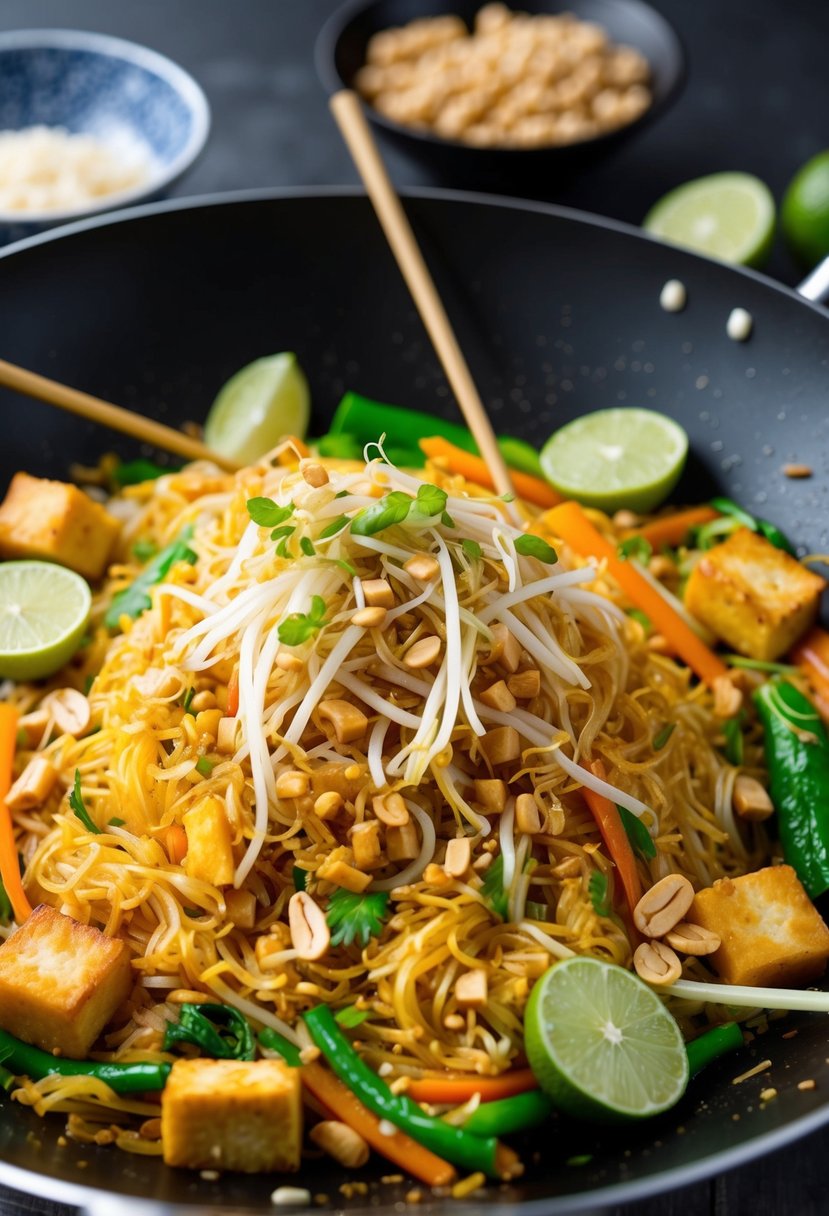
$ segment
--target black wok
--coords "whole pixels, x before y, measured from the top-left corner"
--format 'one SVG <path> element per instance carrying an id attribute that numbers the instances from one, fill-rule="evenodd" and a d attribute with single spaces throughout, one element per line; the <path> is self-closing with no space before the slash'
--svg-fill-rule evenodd
<path id="1" fill-rule="evenodd" d="M 829 315 L 771 281 L 665 247 L 619 225 L 548 207 L 423 191 L 406 202 L 497 428 L 541 442 L 556 425 L 585 410 L 626 403 L 656 407 L 678 418 L 691 434 L 693 454 L 678 499 L 696 501 L 716 487 L 776 522 L 813 553 L 829 545 Z M 332 190 L 160 205 L 52 234 L 0 253 L 0 356 L 171 423 L 201 418 L 219 385 L 237 368 L 260 354 L 295 349 L 312 382 L 316 430 L 320 432 L 344 388 L 449 416 L 454 412 L 447 388 L 366 200 L 352 191 Z M 661 1120 L 604 1133 L 555 1122 L 525 1148 L 530 1167 L 522 1184 L 489 1191 L 489 1210 L 564 1213 L 637 1198 L 723 1170 L 829 1122 L 829 1090 L 797 1091 L 796 1081 L 819 1075 L 829 1051 L 825 1018 L 803 1016 L 778 1021 L 740 1057 L 727 1059 L 693 1082 L 682 1104 Z M 175 1204 L 269 1211 L 274 1178 L 229 1175 L 213 1182 L 105 1148 L 58 1143 L 63 1120 L 40 1121 L 4 1098 L 0 1106 L 0 1183 L 98 1210 L 117 1211 L 113 1194 L 130 1197 L 130 1211 L 156 1213 Z M 0 488 L 17 468 L 62 477 L 73 459 L 91 463 L 106 449 L 134 455 L 135 446 L 35 403 L 1 395 Z M 312 1190 L 341 1203 L 339 1169 L 322 1160 L 310 1167 Z M 689 303 L 680 315 L 661 311 L 658 292 L 671 276 L 685 281 Z M 750 310 L 755 331 L 747 344 L 726 337 L 726 318 L 735 305 Z M 407 1186 L 381 1188 L 346 1206 L 360 1210 L 401 1201 Z M 812 479 L 789 482 L 779 469 L 789 459 L 813 466 Z M 773 1068 L 761 1077 L 734 1087 L 732 1077 L 767 1057 Z M 771 1082 L 780 1095 L 761 1110 L 758 1090 Z M 377 1163 L 366 1178 L 386 1172 Z"/>

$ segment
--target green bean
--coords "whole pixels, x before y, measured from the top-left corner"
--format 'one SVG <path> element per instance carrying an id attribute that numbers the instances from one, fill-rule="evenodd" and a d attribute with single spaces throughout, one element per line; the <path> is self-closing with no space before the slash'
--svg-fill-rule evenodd
<path id="1" fill-rule="evenodd" d="M 38 1080 L 53 1074 L 94 1077 L 104 1082 L 116 1093 L 123 1094 L 157 1091 L 163 1089 L 169 1074 L 171 1066 L 167 1063 L 154 1064 L 147 1062 L 125 1063 L 70 1060 L 52 1055 L 17 1039 L 0 1028 L 0 1055 L 6 1068 L 16 1076 L 26 1076 L 33 1080 Z"/>

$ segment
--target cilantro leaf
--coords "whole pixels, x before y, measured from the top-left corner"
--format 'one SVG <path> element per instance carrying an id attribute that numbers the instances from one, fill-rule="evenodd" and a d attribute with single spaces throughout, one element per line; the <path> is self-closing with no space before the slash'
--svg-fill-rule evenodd
<path id="1" fill-rule="evenodd" d="M 357 1027 L 370 1017 L 370 1011 L 358 1009 L 356 1006 L 352 1005 L 339 1010 L 335 1015 L 335 1019 L 338 1025 L 345 1029 L 352 1029 Z"/>
<path id="2" fill-rule="evenodd" d="M 405 521 L 415 501 L 402 491 L 392 491 L 370 507 L 365 509 L 352 519 L 351 533 L 359 536 L 370 536 L 384 529 Z"/>
<path id="3" fill-rule="evenodd" d="M 300 537 L 300 549 L 305 556 L 314 556 L 316 551 L 312 541 L 306 536 Z"/>
<path id="4" fill-rule="evenodd" d="M 69 806 L 76 816 L 87 830 L 94 834 L 100 834 L 100 830 L 92 820 L 86 808 L 82 797 L 80 772 L 77 768 L 75 772 L 73 789 L 69 797 Z"/>
<path id="5" fill-rule="evenodd" d="M 327 622 L 324 618 L 326 607 L 325 600 L 320 596 L 316 595 L 312 597 L 310 610 L 307 614 L 297 613 L 291 615 L 278 626 L 278 636 L 281 643 L 290 646 L 300 645 L 315 635 Z"/>
<path id="6" fill-rule="evenodd" d="M 558 560 L 556 551 L 543 539 L 530 533 L 525 533 L 516 538 L 515 543 L 516 552 L 521 555 L 534 557 L 543 562 L 553 564 Z"/>
<path id="7" fill-rule="evenodd" d="M 656 856 L 656 846 L 645 824 L 635 815 L 627 809 L 617 804 L 617 808 L 626 834 L 632 849 L 635 855 L 645 861 Z"/>
<path id="8" fill-rule="evenodd" d="M 631 536 L 617 545 L 617 555 L 620 560 L 627 560 L 633 558 L 645 563 L 649 560 L 653 552 L 652 544 L 643 536 Z"/>
<path id="9" fill-rule="evenodd" d="M 676 723 L 667 723 L 653 736 L 652 743 L 653 750 L 658 751 L 665 747 L 674 731 L 676 726 Z"/>
<path id="10" fill-rule="evenodd" d="M 499 856 L 488 868 L 485 873 L 481 889 L 481 893 L 489 902 L 493 910 L 503 921 L 507 918 L 509 897 L 503 882 L 503 857 Z"/>
<path id="11" fill-rule="evenodd" d="M 118 629 L 120 618 L 125 615 L 134 620 L 151 607 L 149 588 L 163 581 L 173 566 L 181 560 L 193 565 L 197 560 L 197 555 L 186 543 L 192 536 L 192 527 L 187 527 L 178 539 L 159 552 L 131 584 L 114 596 L 104 618 L 106 627 L 114 631 Z"/>
<path id="12" fill-rule="evenodd" d="M 466 538 L 461 541 L 462 552 L 471 560 L 479 560 L 482 556 L 482 550 L 479 543 L 471 539 Z"/>
<path id="13" fill-rule="evenodd" d="M 306 891 L 306 886 L 308 872 L 300 866 L 292 866 L 292 877 L 296 891 Z"/>
<path id="14" fill-rule="evenodd" d="M 195 767 L 197 772 L 204 777 L 210 776 L 214 767 L 214 762 L 205 756 L 201 756 L 197 762 Z"/>
<path id="15" fill-rule="evenodd" d="M 444 513 L 448 496 L 445 491 L 429 483 L 425 483 L 418 487 L 417 496 L 410 513 L 411 517 L 430 518 Z"/>
<path id="16" fill-rule="evenodd" d="M 272 528 L 282 523 L 290 517 L 294 509 L 293 502 L 284 507 L 280 506 L 271 499 L 266 497 L 255 497 L 247 501 L 247 507 L 250 518 L 260 526 Z"/>
<path id="17" fill-rule="evenodd" d="M 444 510 L 441 516 L 441 522 L 444 527 L 452 529 L 456 527 L 455 521 L 448 512 Z"/>
<path id="18" fill-rule="evenodd" d="M 181 704 L 183 709 L 184 713 L 189 713 L 195 716 L 195 715 L 191 709 L 191 704 L 195 694 L 195 690 L 194 686 L 190 686 L 185 693 Z"/>
<path id="19" fill-rule="evenodd" d="M 327 913 L 327 923 L 332 932 L 331 945 L 350 945 L 356 940 L 360 946 L 366 946 L 372 937 L 379 935 L 388 909 L 389 897 L 388 892 L 355 893 L 338 887 L 330 897 Z"/>
<path id="20" fill-rule="evenodd" d="M 596 870 L 591 874 L 588 884 L 588 890 L 593 908 L 598 916 L 606 917 L 610 916 L 609 883 L 607 876 L 600 871 Z"/>
<path id="21" fill-rule="evenodd" d="M 324 528 L 319 535 L 319 539 L 327 539 L 335 535 L 339 532 L 350 522 L 348 516 L 343 514 L 336 518 Z"/>

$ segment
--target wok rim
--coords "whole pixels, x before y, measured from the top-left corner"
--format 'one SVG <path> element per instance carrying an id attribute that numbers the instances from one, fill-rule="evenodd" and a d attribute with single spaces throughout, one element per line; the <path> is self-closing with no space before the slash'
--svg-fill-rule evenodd
<path id="1" fill-rule="evenodd" d="M 486 1212 L 492 1216 L 509 1216 L 517 1210 L 524 1216 L 563 1216 L 636 1201 L 678 1190 L 749 1162 L 807 1136 L 829 1123 L 829 1100 L 823 1108 L 795 1118 L 784 1126 L 761 1133 L 744 1143 L 649 1176 L 575 1193 L 487 1204 Z M 720 263 L 689 250 L 669 246 L 632 225 L 614 219 L 554 204 L 485 193 L 430 187 L 411 187 L 400 192 L 403 199 L 483 205 L 513 212 L 530 212 L 598 228 L 663 247 L 667 255 L 672 251 L 727 270 L 738 280 L 744 277 L 778 293 L 819 316 L 829 325 L 829 311 L 791 288 L 753 269 Z M 116 213 L 98 214 L 28 237 L 0 248 L 0 260 L 71 236 L 156 215 L 204 208 L 297 199 L 367 198 L 360 186 L 333 185 L 317 187 L 262 188 L 230 192 L 216 192 L 129 207 Z M 87 1186 L 34 1172 L 0 1160 L 0 1184 L 49 1201 L 73 1205 L 92 1215 L 110 1213 L 112 1198 L 126 1200 L 137 1216 L 190 1216 L 198 1210 L 200 1200 L 192 1204 L 151 1200 L 91 1185 Z M 391 1203 L 350 1210 L 354 1216 L 379 1216 L 394 1209 Z M 458 1200 L 450 1200 L 453 1212 L 463 1210 Z M 446 1211 L 445 1203 L 438 1199 L 436 1211 Z M 246 1210 L 234 1204 L 235 1211 L 241 1214 Z"/>

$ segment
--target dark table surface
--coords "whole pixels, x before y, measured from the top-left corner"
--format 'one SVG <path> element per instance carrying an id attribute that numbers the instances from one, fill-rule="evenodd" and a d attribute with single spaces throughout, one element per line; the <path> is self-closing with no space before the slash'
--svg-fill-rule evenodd
<path id="1" fill-rule="evenodd" d="M 643 135 L 589 175 L 537 196 L 638 224 L 656 197 L 681 181 L 718 170 L 741 169 L 763 177 L 778 198 L 797 166 L 829 143 L 829 0 L 657 0 L 657 6 L 675 23 L 689 52 L 691 71 L 686 91 L 672 110 Z M 182 196 L 256 187 L 354 183 L 357 178 L 330 119 L 312 64 L 313 39 L 337 0 L 0 0 L 0 29 L 46 26 L 94 29 L 134 39 L 170 55 L 195 75 L 208 94 L 213 114 L 212 134 L 204 157 L 174 192 Z M 819 1133 L 742 1169 L 652 1201 L 618 1209 L 613 1216 L 801 1216 L 829 1212 L 829 1133 Z M 32 1211 L 58 1216 L 66 1211 L 0 1189 L 2 1216 Z M 391 153 L 388 162 L 397 185 L 432 184 L 415 165 Z M 798 273 L 778 241 L 768 268 L 774 276 L 794 284 Z"/>

